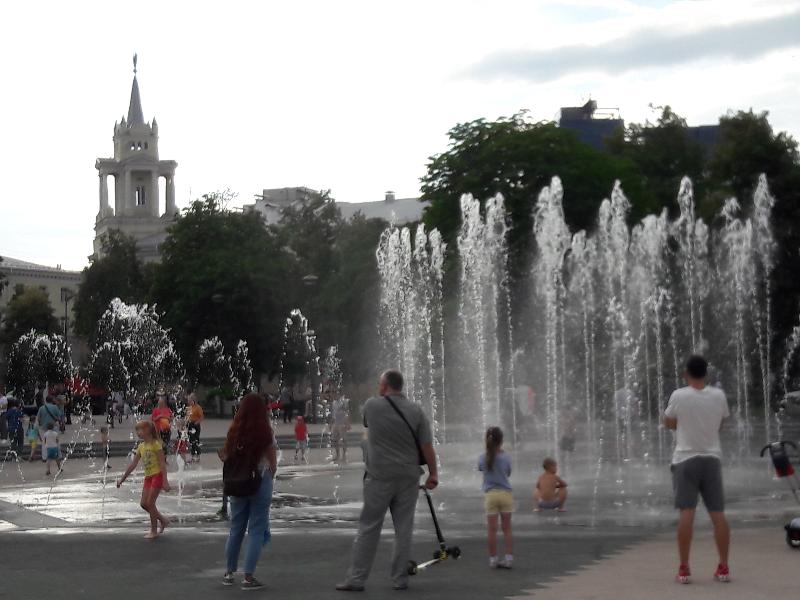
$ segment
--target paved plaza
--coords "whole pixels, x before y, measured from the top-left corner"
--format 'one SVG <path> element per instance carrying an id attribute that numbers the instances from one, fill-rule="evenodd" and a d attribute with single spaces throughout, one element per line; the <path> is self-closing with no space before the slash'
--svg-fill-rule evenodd
<path id="1" fill-rule="evenodd" d="M 538 600 L 636 598 L 773 598 L 796 588 L 792 568 L 800 556 L 784 544 L 782 525 L 795 512 L 790 497 L 763 465 L 729 476 L 730 517 L 733 525 L 732 584 L 712 582 L 714 556 L 707 516 L 699 515 L 693 559 L 694 584 L 680 587 L 672 581 L 676 562 L 668 482 L 659 466 L 651 478 L 638 476 L 614 495 L 614 483 L 584 476 L 579 465 L 565 467 L 572 491 L 568 513 L 532 513 L 529 498 L 539 449 L 531 443 L 515 451 L 515 563 L 513 571 L 488 570 L 479 478 L 470 466 L 477 449 L 469 445 L 450 444 L 442 449 L 442 484 L 433 496 L 446 538 L 463 549 L 461 560 L 442 563 L 413 578 L 407 595 L 417 598 L 534 598 Z M 142 475 L 134 476 L 118 491 L 113 483 L 126 464 L 125 456 L 113 456 L 106 474 L 98 457 L 68 459 L 59 479 L 46 478 L 42 463 L 5 461 L 0 472 L 0 536 L 4 573 L 0 598 L 193 598 L 198 600 L 240 594 L 240 589 L 221 586 L 227 523 L 216 516 L 221 496 L 221 468 L 215 454 L 208 452 L 199 464 L 179 471 L 174 457 L 170 457 L 170 479 L 174 490 L 159 499 L 160 508 L 174 521 L 164 536 L 154 541 L 144 540 L 145 516 L 138 504 Z M 350 448 L 348 464 L 332 464 L 321 428 L 314 427 L 309 464 L 295 464 L 291 448 L 284 448 L 272 508 L 273 540 L 261 559 L 257 574 L 267 585 L 261 594 L 293 598 L 341 598 L 347 595 L 333 589 L 347 567 L 361 499 L 360 484 L 363 473 L 360 447 Z M 372 575 L 362 598 L 385 598 L 394 596 L 388 576 L 392 537 L 391 523 L 387 521 Z M 418 503 L 413 557 L 422 562 L 437 548 L 427 505 Z M 220 443 L 228 422 L 209 420 L 204 430 L 209 446 Z M 73 427 L 64 438 L 93 439 L 94 429 Z M 123 426 L 111 432 L 114 443 L 127 443 L 130 429 Z M 753 498 L 747 491 L 760 478 L 760 496 Z M 285 441 L 288 429 L 279 424 L 278 438 Z"/>

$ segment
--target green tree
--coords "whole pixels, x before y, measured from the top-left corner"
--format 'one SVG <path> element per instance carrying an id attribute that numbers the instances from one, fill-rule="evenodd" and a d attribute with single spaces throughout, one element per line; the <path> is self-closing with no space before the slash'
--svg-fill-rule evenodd
<path id="1" fill-rule="evenodd" d="M 561 178 L 565 191 L 564 211 L 566 221 L 573 230 L 592 228 L 597 218 L 597 211 L 604 197 L 609 195 L 616 179 L 620 179 L 628 195 L 634 200 L 641 196 L 640 181 L 628 159 L 601 152 L 579 141 L 571 131 L 559 128 L 552 122 L 531 123 L 523 112 L 491 122 L 483 119 L 457 125 L 449 131 L 450 149 L 429 159 L 426 173 L 422 178 L 422 198 L 431 202 L 424 215 L 425 226 L 439 229 L 451 250 L 455 248 L 454 242 L 460 222 L 460 197 L 468 192 L 482 202 L 499 192 L 503 195 L 510 218 L 509 245 L 512 275 L 520 275 L 531 248 L 532 212 L 539 193 L 555 174 Z"/>
<path id="2" fill-rule="evenodd" d="M 78 334 L 91 339 L 95 334 L 98 321 L 108 307 L 112 298 L 120 298 L 124 303 L 134 304 L 143 302 L 147 294 L 147 287 L 144 268 L 136 255 L 136 244 L 134 239 L 117 230 L 111 230 L 103 236 L 101 242 L 103 249 L 103 257 L 94 260 L 91 265 L 83 269 L 82 282 L 74 304 L 75 318 L 75 330 Z"/>
<path id="3" fill-rule="evenodd" d="M 281 222 L 273 228 L 283 244 L 291 250 L 299 277 L 293 283 L 295 306 L 300 307 L 313 325 L 321 347 L 337 345 L 340 349 L 345 373 L 357 380 L 368 375 L 376 349 L 376 313 L 379 285 L 375 252 L 381 232 L 389 223 L 379 219 L 367 219 L 359 213 L 348 221 L 343 219 L 328 191 L 323 191 L 311 202 L 304 206 L 285 210 Z"/>
<path id="4" fill-rule="evenodd" d="M 230 197 L 227 193 L 214 193 L 192 203 L 169 230 L 169 235 L 162 248 L 162 261 L 154 270 L 151 298 L 163 313 L 163 323 L 172 330 L 180 356 L 190 360 L 204 339 L 219 336 L 226 347 L 234 347 L 240 339 L 247 341 L 255 367 L 263 372 L 278 369 L 282 337 L 282 317 L 288 312 L 293 278 L 292 258 L 281 245 L 274 233 L 266 229 L 260 214 L 228 211 L 225 206 Z"/>
<path id="5" fill-rule="evenodd" d="M 629 125 L 624 132 L 620 131 L 606 142 L 611 154 L 628 159 L 635 167 L 634 175 L 638 180 L 639 195 L 632 198 L 632 220 L 637 221 L 649 213 L 657 214 L 665 206 L 673 216 L 679 211 L 676 199 L 681 180 L 685 175 L 691 178 L 695 186 L 695 193 L 702 197 L 705 154 L 702 146 L 691 138 L 685 119 L 674 113 L 670 106 L 664 106 L 655 125 L 647 122 L 643 125 L 635 123 Z M 628 182 L 622 181 L 625 188 Z"/>
<path id="6" fill-rule="evenodd" d="M 46 292 L 37 287 L 23 286 L 19 285 L 16 289 L 6 308 L 3 325 L 3 339 L 7 342 L 13 342 L 26 333 L 32 330 L 38 333 L 45 334 L 56 333 L 59 329 L 58 323 Z"/>
<path id="7" fill-rule="evenodd" d="M 777 243 L 775 267 L 772 273 L 773 330 L 776 334 L 773 344 L 791 330 L 796 321 L 800 299 L 800 282 L 797 277 L 800 267 L 800 160 L 797 141 L 785 132 L 775 133 L 770 125 L 767 112 L 758 113 L 748 110 L 721 116 L 718 140 L 708 164 L 706 186 L 711 192 L 705 200 L 710 210 L 717 211 L 726 197 L 736 196 L 743 205 L 749 204 L 761 173 L 765 173 L 772 194 L 776 200 L 772 213 L 772 226 Z M 782 356 L 783 348 L 774 348 L 773 357 L 776 362 Z"/>
<path id="8" fill-rule="evenodd" d="M 161 383 L 174 383 L 183 376 L 183 370 L 168 331 L 160 323 L 160 316 L 153 307 L 145 305 L 130 305 L 114 298 L 98 322 L 96 341 L 89 363 L 89 376 L 94 383 L 106 386 L 113 391 L 146 393 L 152 391 Z"/>
<path id="9" fill-rule="evenodd" d="M 240 396 L 246 394 L 253 389 L 253 373 L 246 341 L 240 340 L 237 345 L 235 353 L 231 357 L 231 368 L 235 385 L 235 395 Z"/>
<path id="10" fill-rule="evenodd" d="M 14 389 L 18 395 L 26 399 L 32 398 L 37 387 L 46 383 L 63 382 L 74 374 L 70 352 L 65 340 L 62 336 L 51 334 L 39 334 L 32 330 L 20 336 L 11 346 L 8 355 L 8 366 L 7 377 L 9 385 Z"/>
<path id="11" fill-rule="evenodd" d="M 199 383 L 206 386 L 218 388 L 222 387 L 233 388 L 233 372 L 231 366 L 231 357 L 226 354 L 221 340 L 217 336 L 203 341 L 198 349 L 196 367 L 197 379 Z"/>

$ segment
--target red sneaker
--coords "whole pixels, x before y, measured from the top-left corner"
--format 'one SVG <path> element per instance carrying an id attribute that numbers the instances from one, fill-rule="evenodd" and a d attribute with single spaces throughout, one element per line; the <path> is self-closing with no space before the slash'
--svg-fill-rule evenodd
<path id="1" fill-rule="evenodd" d="M 676 577 L 676 581 L 682 584 L 686 584 L 690 583 L 691 579 L 691 575 L 690 570 L 688 565 L 683 565 L 682 563 L 679 567 L 678 575 L 677 573 Z"/>
<path id="2" fill-rule="evenodd" d="M 730 575 L 728 566 L 726 565 L 719 564 L 714 574 L 714 580 L 721 582 L 726 582 L 724 583 L 730 582 Z"/>

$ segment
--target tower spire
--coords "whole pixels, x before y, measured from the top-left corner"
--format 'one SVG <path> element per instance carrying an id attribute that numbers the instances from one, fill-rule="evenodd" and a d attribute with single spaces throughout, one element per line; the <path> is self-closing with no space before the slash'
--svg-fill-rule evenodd
<path id="1" fill-rule="evenodd" d="M 144 120 L 137 78 L 137 71 L 138 55 L 134 54 L 133 59 L 134 71 L 134 75 L 128 113 L 128 126 L 139 125 L 144 125 Z"/>

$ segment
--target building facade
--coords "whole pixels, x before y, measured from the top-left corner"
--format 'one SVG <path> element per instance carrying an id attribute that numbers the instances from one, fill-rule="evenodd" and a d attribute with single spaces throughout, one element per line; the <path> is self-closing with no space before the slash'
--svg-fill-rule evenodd
<path id="1" fill-rule="evenodd" d="M 336 203 L 345 219 L 350 220 L 357 214 L 362 214 L 366 219 L 377 218 L 384 220 L 393 225 L 401 226 L 416 222 L 421 221 L 424 209 L 431 203 L 422 201 L 418 197 L 396 198 L 394 191 L 387 191 L 382 200 L 358 203 L 342 202 Z"/>
<path id="2" fill-rule="evenodd" d="M 378 218 L 395 225 L 401 226 L 421 220 L 423 211 L 430 204 L 415 197 L 397 199 L 393 191 L 387 191 L 383 200 L 358 203 L 334 201 L 344 220 L 350 220 L 357 214 L 361 214 L 367 219 Z M 316 199 L 320 198 L 320 192 L 304 187 L 264 189 L 261 195 L 256 195 L 256 203 L 243 206 L 244 211 L 251 211 L 260 213 L 267 225 L 277 224 L 280 220 L 285 209 L 303 206 Z"/>
<path id="3" fill-rule="evenodd" d="M 73 361 L 77 365 L 85 360 L 87 352 L 85 340 L 77 338 L 73 332 L 74 314 L 73 310 L 75 298 L 82 280 L 82 272 L 65 270 L 59 266 L 53 267 L 28 262 L 3 255 L 0 264 L 0 271 L 6 278 L 8 284 L 0 295 L 0 322 L 1 322 L 7 306 L 18 288 L 38 288 L 45 292 L 54 313 L 60 324 L 61 333 L 65 335 L 71 346 Z M 0 377 L 5 371 L 5 351 L 0 351 Z"/>
<path id="4" fill-rule="evenodd" d="M 134 75 L 127 118 L 123 115 L 122 120 L 114 125 L 113 138 L 114 153 L 112 158 L 98 158 L 96 162 L 99 178 L 99 210 L 96 219 L 93 257 L 102 257 L 102 238 L 109 230 L 116 229 L 134 238 L 137 244 L 137 253 L 144 262 L 151 262 L 160 259 L 160 246 L 166 237 L 166 231 L 177 213 L 174 180 L 177 163 L 171 160 L 160 160 L 158 149 L 158 125 L 155 118 L 149 123 L 144 120 L 137 76 L 137 60 L 134 55 Z M 165 178 L 165 206 L 162 212 L 159 194 L 159 178 Z M 109 203 L 109 177 L 113 178 L 114 206 Z"/>

